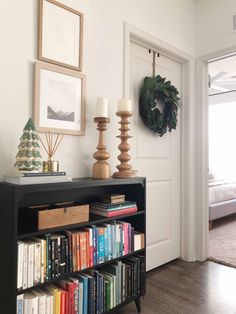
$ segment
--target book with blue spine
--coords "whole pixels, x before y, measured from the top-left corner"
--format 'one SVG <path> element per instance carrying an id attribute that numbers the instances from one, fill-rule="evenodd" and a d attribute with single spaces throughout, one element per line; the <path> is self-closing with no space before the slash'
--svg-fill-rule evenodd
<path id="1" fill-rule="evenodd" d="M 112 251 L 111 253 L 112 247 L 111 230 L 111 224 L 109 223 L 105 223 L 101 225 L 105 227 L 105 260 L 107 261 L 112 259 Z"/>
<path id="2" fill-rule="evenodd" d="M 83 276 L 87 278 L 88 282 L 87 287 L 87 296 L 88 294 L 87 303 L 87 313 L 90 314 L 94 314 L 94 306 L 95 308 L 94 300 L 94 296 L 95 282 L 95 278 L 92 276 L 86 273 L 83 273 Z"/>
<path id="3" fill-rule="evenodd" d="M 17 310 L 17 314 L 23 314 L 24 312 L 24 295 L 22 294 L 20 295 L 18 295 L 17 298 L 17 307 L 16 305 Z"/>
<path id="4" fill-rule="evenodd" d="M 96 226 L 94 225 L 90 226 L 92 227 L 93 241 L 93 265 L 96 265 L 97 263 L 97 235 Z"/>
<path id="5" fill-rule="evenodd" d="M 105 243 L 104 251 L 105 261 L 108 261 L 108 253 L 110 252 L 108 252 L 109 236 L 109 232 L 108 227 L 105 226 L 105 231 L 104 235 Z"/>
<path id="6" fill-rule="evenodd" d="M 88 279 L 84 274 L 80 274 L 78 275 L 79 281 L 83 283 L 83 314 L 87 314 L 88 312 Z"/>
<path id="7" fill-rule="evenodd" d="M 123 237 L 124 239 L 123 225 L 119 223 L 116 224 L 119 226 L 120 239 L 119 246 L 119 255 L 120 257 L 123 256 L 123 252 L 124 248 L 122 247 L 124 247 L 123 242 L 124 244 L 124 240 Z"/>
<path id="8" fill-rule="evenodd" d="M 36 172 L 31 171 L 27 172 L 21 172 L 18 174 L 24 177 L 40 177 L 44 176 L 42 177 L 49 176 L 65 176 L 66 174 L 66 172 L 65 171 L 51 172 Z"/>
<path id="9" fill-rule="evenodd" d="M 99 314 L 102 314 L 104 311 L 104 278 L 103 274 L 99 272 L 98 276 L 99 282 Z"/>
<path id="10" fill-rule="evenodd" d="M 97 252 L 98 250 L 98 264 L 103 263 L 104 263 L 105 259 L 105 228 L 103 227 L 97 227 L 98 239 Z"/>
<path id="11" fill-rule="evenodd" d="M 116 221 L 112 221 L 112 225 L 111 223 L 112 229 L 112 257 L 113 259 L 119 257 L 117 256 L 116 243 Z"/>

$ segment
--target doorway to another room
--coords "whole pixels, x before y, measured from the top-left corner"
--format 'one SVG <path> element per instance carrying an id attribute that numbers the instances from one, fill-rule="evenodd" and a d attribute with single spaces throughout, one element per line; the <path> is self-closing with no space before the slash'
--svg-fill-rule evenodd
<path id="1" fill-rule="evenodd" d="M 236 55 L 219 57 L 217 60 L 209 61 L 208 67 L 209 79 L 209 109 L 208 113 L 209 121 L 209 170 L 208 179 L 209 201 L 209 240 L 208 253 L 209 259 L 229 266 L 236 267 L 236 146 L 235 142 L 236 130 Z"/>

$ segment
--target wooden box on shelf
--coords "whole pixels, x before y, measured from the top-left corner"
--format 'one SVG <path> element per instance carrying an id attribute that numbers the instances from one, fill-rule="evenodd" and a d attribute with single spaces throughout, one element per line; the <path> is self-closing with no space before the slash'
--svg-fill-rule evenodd
<path id="1" fill-rule="evenodd" d="M 0 270 L 0 274 L 2 282 L 2 287 L 0 295 L 1 313 L 16 314 L 18 301 L 24 302 L 24 295 L 38 289 L 44 292 L 48 285 L 59 284 L 60 280 L 66 280 L 78 275 L 89 269 L 98 272 L 101 267 L 108 268 L 115 263 L 123 264 L 127 263 L 127 272 L 130 268 L 129 263 L 140 263 L 140 277 L 137 284 L 136 290 L 124 299 L 120 297 L 122 294 L 120 289 L 119 301 L 109 310 L 104 310 L 103 313 L 109 313 L 122 307 L 128 303 L 135 301 L 139 313 L 141 311 L 140 302 L 141 297 L 145 295 L 145 272 L 146 250 L 145 238 L 146 226 L 146 183 L 145 178 L 137 178 L 121 179 L 93 180 L 94 179 L 77 179 L 70 183 L 58 183 L 22 186 L 5 183 L 0 183 L 0 197 L 1 201 L 0 216 L 0 243 L 1 249 Z M 67 234 L 77 233 L 97 226 L 98 229 L 107 224 L 116 223 L 122 223 L 122 220 L 126 224 L 130 224 L 134 230 L 136 230 L 143 234 L 141 244 L 136 252 L 132 249 L 127 251 L 125 247 L 123 253 L 108 260 L 103 260 L 99 265 L 95 262 L 91 265 L 86 264 L 86 268 L 78 270 L 71 269 L 62 273 L 55 277 L 44 277 L 45 273 L 43 272 L 44 280 L 35 282 L 31 285 L 22 288 L 18 287 L 19 274 L 18 269 L 19 264 L 18 247 L 19 244 L 37 239 L 44 239 L 52 236 L 54 242 L 59 233 L 63 237 Z M 109 194 L 125 194 L 126 198 L 135 201 L 139 211 L 110 218 L 96 215 L 90 215 L 90 220 L 78 223 L 74 220 L 69 222 L 63 219 L 63 225 L 59 225 L 64 214 L 65 204 L 60 204 L 71 201 L 89 204 L 103 198 Z M 56 214 L 54 215 L 55 227 L 48 228 L 48 224 L 43 226 L 44 230 L 39 230 L 31 224 L 31 220 L 26 220 L 24 226 L 21 218 L 21 214 L 26 208 L 39 206 L 39 204 L 56 204 L 63 208 L 54 208 Z M 50 211 L 43 206 L 40 211 Z M 130 276 L 126 276 L 126 280 L 130 280 Z M 131 287 L 131 281 L 127 286 Z M 57 210 L 63 211 L 58 214 Z M 126 245 L 130 246 L 129 240 Z M 128 257 L 129 262 L 126 261 Z"/>
<path id="2" fill-rule="evenodd" d="M 20 219 L 21 217 L 21 223 L 27 230 L 27 223 L 31 225 L 32 229 L 40 230 L 47 229 L 69 225 L 74 224 L 78 224 L 89 220 L 89 204 L 80 204 L 72 202 L 66 202 L 64 203 L 57 203 L 52 205 L 48 205 L 30 206 L 28 208 L 24 208 L 21 212 Z"/>
<path id="3" fill-rule="evenodd" d="M 87 204 L 77 204 L 77 205 L 73 203 L 57 203 L 55 208 L 44 210 L 38 210 L 38 230 L 47 229 L 62 226 L 84 222 L 89 220 L 89 205 Z"/>

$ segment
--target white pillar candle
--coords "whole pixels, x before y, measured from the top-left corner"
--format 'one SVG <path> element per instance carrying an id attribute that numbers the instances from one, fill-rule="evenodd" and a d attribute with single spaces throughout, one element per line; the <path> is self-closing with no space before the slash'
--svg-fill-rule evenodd
<path id="1" fill-rule="evenodd" d="M 119 112 L 123 111 L 130 112 L 132 111 L 132 101 L 129 99 L 123 99 L 119 101 L 118 104 L 117 111 Z"/>
<path id="2" fill-rule="evenodd" d="M 108 116 L 108 99 L 104 97 L 99 97 L 97 100 L 96 110 L 95 115 L 95 117 L 103 117 L 107 118 Z"/>

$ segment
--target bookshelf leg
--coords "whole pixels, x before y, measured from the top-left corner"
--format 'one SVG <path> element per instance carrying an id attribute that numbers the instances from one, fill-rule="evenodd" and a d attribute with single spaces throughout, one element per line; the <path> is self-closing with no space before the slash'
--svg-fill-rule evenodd
<path id="1" fill-rule="evenodd" d="M 141 313 L 141 305 L 140 298 L 136 299 L 135 298 L 135 302 L 138 313 Z"/>

